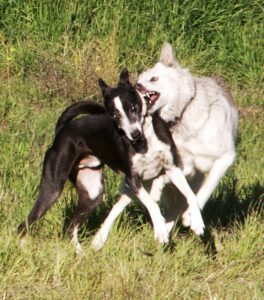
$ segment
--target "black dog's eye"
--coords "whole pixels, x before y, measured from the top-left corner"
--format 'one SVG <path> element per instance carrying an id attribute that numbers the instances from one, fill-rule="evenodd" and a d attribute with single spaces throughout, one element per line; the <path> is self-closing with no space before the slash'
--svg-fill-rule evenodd
<path id="1" fill-rule="evenodd" d="M 117 120 L 118 119 L 121 117 L 120 112 L 117 110 L 115 110 L 113 114 L 113 118 Z"/>
<path id="2" fill-rule="evenodd" d="M 137 112 L 137 106 L 135 105 L 133 105 L 130 107 L 130 111 L 133 112 Z"/>
<path id="3" fill-rule="evenodd" d="M 153 77 L 149 80 L 152 82 L 154 82 L 158 80 L 158 77 Z"/>

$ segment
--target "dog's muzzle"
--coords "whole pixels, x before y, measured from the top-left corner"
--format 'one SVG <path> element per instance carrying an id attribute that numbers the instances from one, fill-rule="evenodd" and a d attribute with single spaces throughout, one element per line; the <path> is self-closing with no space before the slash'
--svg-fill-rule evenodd
<path id="1" fill-rule="evenodd" d="M 142 136 L 142 132 L 141 131 L 137 129 L 138 130 L 133 131 L 131 134 L 131 136 L 133 140 L 133 142 L 137 142 Z"/>

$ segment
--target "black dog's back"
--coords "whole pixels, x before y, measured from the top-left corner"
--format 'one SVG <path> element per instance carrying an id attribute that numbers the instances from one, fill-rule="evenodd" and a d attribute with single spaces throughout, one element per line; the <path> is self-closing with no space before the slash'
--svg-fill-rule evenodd
<path id="1" fill-rule="evenodd" d="M 95 155 L 102 163 L 106 164 L 115 171 L 127 172 L 127 161 L 124 161 L 124 157 L 128 159 L 131 146 L 129 142 L 119 134 L 119 132 L 111 119 L 107 113 L 102 113 L 94 115 L 89 115 L 72 121 L 62 127 L 56 136 L 54 142 L 54 146 L 58 146 L 63 145 L 64 148 L 69 143 L 69 151 L 78 151 L 78 157 L 76 157 L 77 161 L 80 157 L 84 157 L 86 155 Z M 71 149 L 70 144 L 75 146 Z"/>
<path id="2" fill-rule="evenodd" d="M 55 134 L 56 134 L 66 125 L 73 119 L 78 116 L 83 114 L 96 115 L 101 114 L 105 115 L 106 111 L 104 107 L 95 102 L 88 100 L 83 100 L 85 101 L 80 101 L 73 104 L 66 108 L 58 119 L 55 130 Z"/>

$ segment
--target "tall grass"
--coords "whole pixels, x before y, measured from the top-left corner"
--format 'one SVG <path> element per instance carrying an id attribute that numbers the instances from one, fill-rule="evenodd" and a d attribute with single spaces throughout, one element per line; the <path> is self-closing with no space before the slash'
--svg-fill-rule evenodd
<path id="1" fill-rule="evenodd" d="M 23 52 L 19 58 L 23 72 L 34 67 L 39 52 L 35 48 L 55 52 L 56 57 L 67 56 L 67 52 L 81 48 L 88 42 L 89 47 L 96 53 L 98 41 L 107 40 L 109 36 L 113 36 L 114 43 L 118 45 L 115 50 L 116 64 L 129 66 L 132 71 L 137 71 L 155 62 L 162 42 L 166 39 L 173 44 L 180 59 L 195 71 L 202 74 L 216 72 L 222 74 L 232 85 L 245 86 L 257 88 L 263 81 L 264 54 L 262 50 L 264 45 L 263 38 L 264 27 L 263 23 L 264 7 L 262 1 L 143 1 L 127 1 L 123 0 L 113 1 L 68 1 L 44 1 L 30 0 L 28 1 L 1 1 L 0 8 L 0 26 L 2 43 Z M 114 44 L 105 42 L 102 50 L 106 57 Z M 37 47 L 29 48 L 32 44 Z"/>
<path id="2" fill-rule="evenodd" d="M 263 77 L 264 60 L 263 43 L 263 1 L 138 1 L 108 1 L 100 0 L 74 1 L 0 0 L 0 229 L 0 294 L 3 299 L 145 299 L 260 299 L 264 298 L 263 199 L 264 166 Z M 55 123 L 62 110 L 70 103 L 86 97 L 101 101 L 97 80 L 99 76 L 114 84 L 123 65 L 129 67 L 134 81 L 139 72 L 156 63 L 163 40 L 171 42 L 176 50 L 178 59 L 196 75 L 217 73 L 222 75 L 233 94 L 240 111 L 240 124 L 237 146 L 238 154 L 236 163 L 221 182 L 204 211 L 204 218 L 213 231 L 218 253 L 214 259 L 206 255 L 204 245 L 189 232 L 176 225 L 171 238 L 174 243 L 166 251 L 153 240 L 153 232 L 146 212 L 137 202 L 130 206 L 116 224 L 104 249 L 100 253 L 93 252 L 90 246 L 91 239 L 118 196 L 119 177 L 107 169 L 105 183 L 106 187 L 105 200 L 93 214 L 81 234 L 82 244 L 86 253 L 84 257 L 76 257 L 72 246 L 62 235 L 63 225 L 75 206 L 77 195 L 68 183 L 61 198 L 42 220 L 34 225 L 22 248 L 15 233 L 16 228 L 20 221 L 26 217 L 37 195 L 43 156 L 53 137 Z"/>

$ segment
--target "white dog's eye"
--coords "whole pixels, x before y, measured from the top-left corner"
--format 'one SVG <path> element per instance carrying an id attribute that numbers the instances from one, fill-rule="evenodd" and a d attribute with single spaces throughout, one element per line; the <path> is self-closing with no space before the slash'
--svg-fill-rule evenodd
<path id="1" fill-rule="evenodd" d="M 149 80 L 152 82 L 154 82 L 158 80 L 158 77 L 153 77 Z"/>

